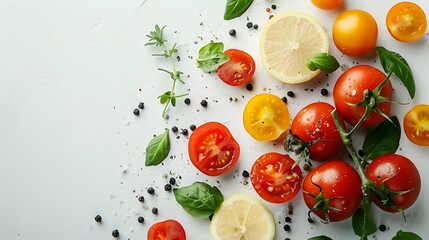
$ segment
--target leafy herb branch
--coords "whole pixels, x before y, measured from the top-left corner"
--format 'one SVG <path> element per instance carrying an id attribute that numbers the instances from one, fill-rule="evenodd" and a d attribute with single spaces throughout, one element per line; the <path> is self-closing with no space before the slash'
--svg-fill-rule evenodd
<path id="1" fill-rule="evenodd" d="M 157 25 L 155 25 L 155 30 L 150 32 L 150 34 L 146 35 L 150 40 L 144 46 L 150 46 L 154 45 L 162 48 L 163 52 L 162 53 L 152 54 L 152 56 L 156 56 L 168 58 L 170 60 L 172 67 L 172 71 L 167 70 L 162 68 L 158 68 L 158 70 L 167 73 L 173 81 L 172 85 L 171 90 L 164 92 L 162 95 L 158 96 L 160 103 L 165 105 L 162 115 L 164 118 L 167 109 L 170 103 L 173 107 L 176 106 L 176 99 L 185 96 L 189 94 L 184 94 L 176 95 L 175 90 L 177 80 L 183 84 L 185 82 L 180 78 L 183 72 L 176 70 L 175 62 L 173 57 L 177 52 L 177 43 L 174 44 L 170 50 L 166 45 L 167 40 L 164 39 L 163 32 L 166 26 L 164 26 L 161 28 Z"/>

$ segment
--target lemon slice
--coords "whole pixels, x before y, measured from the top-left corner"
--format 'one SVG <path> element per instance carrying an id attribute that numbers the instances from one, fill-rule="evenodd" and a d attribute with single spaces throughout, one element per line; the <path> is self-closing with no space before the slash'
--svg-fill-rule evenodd
<path id="1" fill-rule="evenodd" d="M 309 15 L 301 12 L 293 11 L 286 11 L 275 15 L 265 25 L 261 35 L 260 46 L 260 53 L 263 65 L 269 74 L 273 77 L 281 81 L 292 84 L 301 83 L 310 80 L 320 73 L 320 70 L 312 71 L 306 65 L 307 60 L 322 52 L 328 52 L 329 48 L 329 41 L 326 33 L 324 29 L 316 19 Z"/>
<path id="2" fill-rule="evenodd" d="M 234 194 L 224 201 L 214 213 L 210 227 L 211 236 L 213 240 L 273 240 L 275 236 L 275 226 L 273 217 L 271 213 L 261 202 L 254 198 L 243 194 Z"/>

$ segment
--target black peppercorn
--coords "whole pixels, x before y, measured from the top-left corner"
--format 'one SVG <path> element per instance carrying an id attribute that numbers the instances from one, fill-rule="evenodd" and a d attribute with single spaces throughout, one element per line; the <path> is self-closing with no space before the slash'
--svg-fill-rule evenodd
<path id="1" fill-rule="evenodd" d="M 243 169 L 242 175 L 243 177 L 248 178 L 250 175 L 248 171 L 244 170 Z"/>
<path id="2" fill-rule="evenodd" d="M 151 210 L 153 214 L 158 214 L 158 208 L 154 207 L 153 206 L 152 210 Z"/>
<path id="3" fill-rule="evenodd" d="M 379 229 L 382 233 L 383 232 L 387 230 L 387 227 L 383 224 L 382 223 L 379 227 Z"/>
<path id="4" fill-rule="evenodd" d="M 271 7 L 274 11 L 277 7 L 277 6 L 273 4 L 272 6 L 271 4 Z"/>
<path id="5" fill-rule="evenodd" d="M 119 236 L 119 231 L 116 229 L 112 231 L 112 235 L 113 237 L 118 238 Z"/>
<path id="6" fill-rule="evenodd" d="M 138 201 L 143 203 L 145 200 L 144 196 L 139 196 Z"/>
<path id="7" fill-rule="evenodd" d="M 252 28 L 253 27 L 253 23 L 251 22 L 249 22 L 246 24 L 247 28 Z"/>
<path id="8" fill-rule="evenodd" d="M 133 111 L 133 114 L 136 116 L 138 116 L 140 113 L 139 109 L 137 108 L 136 107 Z"/>
<path id="9" fill-rule="evenodd" d="M 96 215 L 95 217 L 95 221 L 98 222 L 102 222 L 102 217 L 100 215 Z"/>
<path id="10" fill-rule="evenodd" d="M 236 30 L 235 29 L 231 29 L 230 31 L 229 29 L 229 35 L 232 36 L 236 36 Z"/>
<path id="11" fill-rule="evenodd" d="M 144 103 L 142 102 L 141 101 L 138 105 L 139 110 L 140 109 L 144 109 Z"/>
<path id="12" fill-rule="evenodd" d="M 255 30 L 259 28 L 258 24 L 254 24 L 253 27 Z"/>
<path id="13" fill-rule="evenodd" d="M 286 224 L 283 226 L 283 229 L 288 232 L 288 231 L 292 230 L 291 229 L 290 225 Z"/>
<path id="14" fill-rule="evenodd" d="M 285 220 L 285 222 L 289 222 L 287 223 L 291 222 L 291 218 L 290 217 L 286 217 Z"/>
<path id="15" fill-rule="evenodd" d="M 188 134 L 188 130 L 186 129 L 182 129 L 181 131 L 181 135 L 182 134 L 185 136 L 189 135 Z"/>
<path id="16" fill-rule="evenodd" d="M 153 194 L 155 193 L 155 189 L 153 187 L 149 187 L 147 190 L 148 193 L 152 195 Z"/>
<path id="17" fill-rule="evenodd" d="M 361 149 L 359 149 L 358 152 L 359 156 L 362 157 L 365 155 L 364 151 Z"/>
<path id="18" fill-rule="evenodd" d="M 175 185 L 176 181 L 176 179 L 172 177 L 172 178 L 169 179 L 169 183 L 172 185 Z"/>
<path id="19" fill-rule="evenodd" d="M 246 86 L 246 89 L 249 91 L 253 90 L 253 85 L 250 83 L 249 82 Z"/>
<path id="20" fill-rule="evenodd" d="M 287 103 L 287 98 L 286 97 L 282 97 L 281 100 L 285 103 Z"/>
<path id="21" fill-rule="evenodd" d="M 137 219 L 139 223 L 144 223 L 145 220 L 144 217 L 140 216 L 141 217 L 137 217 L 139 218 Z"/>
<path id="22" fill-rule="evenodd" d="M 176 133 L 178 131 L 178 127 L 176 126 L 174 126 L 171 128 L 172 132 Z"/>
<path id="23" fill-rule="evenodd" d="M 328 90 L 324 88 L 322 90 L 321 88 L 321 93 L 323 96 L 327 96 L 328 94 Z"/>
<path id="24" fill-rule="evenodd" d="M 193 123 L 190 127 L 190 130 L 193 131 L 197 128 L 196 127 Z"/>
<path id="25" fill-rule="evenodd" d="M 200 103 L 202 107 L 207 107 L 208 103 L 206 100 L 202 100 Z"/>
<path id="26" fill-rule="evenodd" d="M 184 101 L 185 104 L 189 105 L 191 102 L 192 101 L 188 98 L 187 97 Z"/>
<path id="27" fill-rule="evenodd" d="M 171 184 L 167 184 L 164 186 L 164 190 L 170 192 L 172 188 Z"/>
<path id="28" fill-rule="evenodd" d="M 293 91 L 288 91 L 287 94 L 287 96 L 292 97 L 296 96 L 295 95 Z"/>

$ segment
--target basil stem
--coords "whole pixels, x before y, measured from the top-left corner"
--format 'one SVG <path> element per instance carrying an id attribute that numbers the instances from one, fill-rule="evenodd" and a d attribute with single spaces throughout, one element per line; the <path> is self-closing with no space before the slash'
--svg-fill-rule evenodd
<path id="1" fill-rule="evenodd" d="M 149 143 L 146 149 L 146 155 L 145 166 L 152 166 L 160 164 L 168 155 L 170 148 L 169 130 L 167 129 L 166 128 L 165 132 L 153 138 Z"/>
<path id="2" fill-rule="evenodd" d="M 253 0 L 227 0 L 227 1 L 224 14 L 224 20 L 230 20 L 237 17 L 241 16 L 250 6 L 252 4 Z"/>
<path id="3" fill-rule="evenodd" d="M 317 55 L 309 59 L 308 59 L 306 63 L 308 68 L 312 71 L 317 71 L 315 70 L 319 69 L 323 72 L 327 73 L 331 73 L 338 69 L 340 65 L 334 56 L 330 55 L 327 53 L 321 53 Z"/>
<path id="4" fill-rule="evenodd" d="M 224 52 L 224 44 L 221 42 L 211 42 L 199 49 L 199 56 L 197 60 L 197 64 L 200 69 L 205 72 L 209 72 L 213 71 L 217 69 L 217 67 L 226 62 L 229 61 L 229 56 L 227 56 Z"/>

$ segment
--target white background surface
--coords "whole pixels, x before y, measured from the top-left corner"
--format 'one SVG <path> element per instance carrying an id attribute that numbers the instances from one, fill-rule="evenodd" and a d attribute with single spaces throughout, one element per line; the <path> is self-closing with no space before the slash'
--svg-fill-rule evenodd
<path id="1" fill-rule="evenodd" d="M 220 187 L 225 196 L 238 192 L 256 195 L 250 185 L 242 185 L 241 170 L 249 170 L 253 162 L 258 156 L 271 151 L 283 152 L 281 144 L 256 142 L 246 133 L 241 122 L 243 108 L 248 99 L 257 93 L 270 92 L 282 97 L 291 89 L 297 96 L 288 103 L 292 118 L 303 106 L 313 101 L 333 102 L 331 96 L 322 97 L 319 90 L 326 88 L 330 91 L 341 70 L 328 77 L 322 76 L 308 83 L 294 86 L 283 84 L 271 78 L 262 67 L 259 57 L 259 35 L 269 15 L 264 9 L 275 3 L 279 8 L 272 13 L 290 9 L 304 11 L 319 19 L 331 38 L 330 28 L 334 19 L 341 10 L 323 11 L 316 8 L 307 0 L 256 0 L 242 17 L 229 21 L 223 21 L 225 1 L 177 0 L 97 0 L 55 1 L 51 0 L 25 1 L 2 0 L 0 6 L 0 239 L 110 239 L 112 229 L 119 229 L 122 239 L 145 239 L 147 230 L 153 222 L 171 218 L 181 221 L 187 231 L 188 239 L 209 239 L 209 221 L 194 219 L 182 210 L 171 195 L 162 190 L 166 180 L 162 175 L 183 177 L 177 182 L 182 187 L 196 180 L 205 181 Z M 241 158 L 233 171 L 221 177 L 213 178 L 204 176 L 188 163 L 186 137 L 177 138 L 171 132 L 172 146 L 170 157 L 159 167 L 144 168 L 145 148 L 152 136 L 172 127 L 187 128 L 192 124 L 199 125 L 208 121 L 220 121 L 226 125 L 242 146 Z M 397 1 L 346 1 L 343 9 L 359 8 L 371 12 L 377 20 L 379 28 L 378 44 L 400 53 L 407 59 L 414 72 L 417 88 L 415 100 L 410 100 L 403 86 L 394 80 L 396 101 L 411 103 L 405 106 L 395 105 L 392 113 L 402 120 L 404 114 L 416 103 L 429 103 L 429 84 L 427 80 L 428 36 L 415 43 L 401 43 L 394 40 L 388 33 L 384 23 L 385 14 Z M 226 48 L 238 48 L 248 52 L 256 59 L 257 69 L 253 80 L 254 90 L 250 92 L 243 87 L 234 88 L 223 84 L 215 75 L 202 73 L 195 65 L 198 50 L 211 40 L 224 42 Z M 428 160 L 429 148 L 415 146 L 403 135 L 398 153 L 411 158 L 420 170 L 422 178 L 421 196 L 416 204 L 406 212 L 408 222 L 404 223 L 401 214 L 384 214 L 374 207 L 376 224 L 386 224 L 391 230 L 376 233 L 377 239 L 391 239 L 397 230 L 414 231 L 424 238 L 429 235 L 428 222 L 429 208 L 424 206 L 429 200 L 427 191 L 429 164 Z M 144 47 L 148 34 L 155 24 L 166 25 L 165 34 L 170 46 L 177 41 L 181 60 L 176 66 L 185 73 L 185 85 L 178 84 L 177 93 L 188 92 L 192 103 L 188 107 L 179 99 L 177 107 L 167 111 L 170 117 L 167 121 L 161 118 L 162 107 L 155 98 L 171 87 L 168 76 L 156 70 L 160 67 L 170 68 L 166 59 L 150 57 L 159 51 L 153 47 Z M 354 239 L 350 221 L 326 225 L 319 223 L 311 225 L 306 221 L 306 207 L 299 194 L 292 202 L 295 209 L 289 234 L 283 231 L 285 205 L 267 204 L 282 224 L 277 224 L 277 239 L 302 239 L 323 234 L 335 239 Z M 342 64 L 368 63 L 380 68 L 376 55 L 363 59 L 352 59 L 340 55 L 332 43 L 331 51 Z M 131 113 L 141 100 L 146 107 L 138 118 Z M 260 26 L 260 30 L 246 29 L 247 18 Z M 156 190 L 158 196 L 150 197 L 145 190 L 152 185 Z M 419 4 L 429 13 L 429 2 L 420 0 Z M 237 38 L 230 37 L 227 32 L 232 28 L 237 29 Z M 198 103 L 206 97 L 209 108 L 203 109 Z M 97 224 L 93 219 L 99 213 L 103 218 L 103 223 Z M 143 205 L 135 198 L 141 194 L 147 198 Z M 149 210 L 155 205 L 160 213 L 155 217 Z M 140 215 L 146 218 L 146 224 L 139 224 L 136 219 Z M 238 98 L 238 102 L 230 102 L 229 97 Z M 361 146 L 361 140 L 355 140 L 357 147 Z"/>

